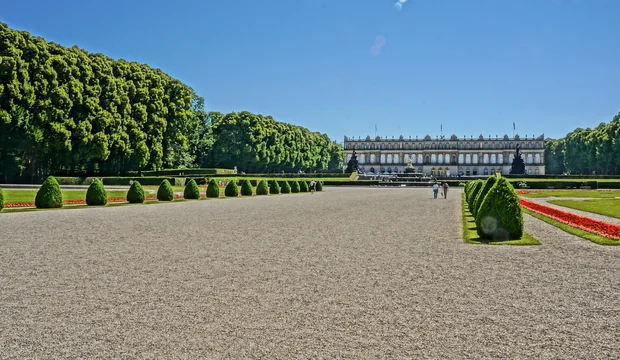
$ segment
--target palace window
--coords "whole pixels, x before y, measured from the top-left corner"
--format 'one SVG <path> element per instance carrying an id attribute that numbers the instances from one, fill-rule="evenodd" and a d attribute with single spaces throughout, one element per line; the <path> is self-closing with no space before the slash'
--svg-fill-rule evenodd
<path id="1" fill-rule="evenodd" d="M 489 171 L 488 168 L 485 168 L 484 171 L 484 175 L 489 175 Z"/>
<path id="2" fill-rule="evenodd" d="M 436 174 L 436 169 L 433 167 L 431 170 L 431 176 L 435 176 Z"/>
<path id="3" fill-rule="evenodd" d="M 540 174 L 540 169 L 538 168 L 535 169 L 535 174 L 538 175 Z"/>
<path id="4" fill-rule="evenodd" d="M 478 164 L 479 160 L 478 158 L 478 154 L 473 154 L 472 159 L 473 164 Z"/>
<path id="5" fill-rule="evenodd" d="M 489 155 L 485 153 L 484 155 L 483 153 L 483 162 L 484 164 L 488 164 L 489 160 Z"/>
<path id="6" fill-rule="evenodd" d="M 431 157 L 431 163 L 434 164 L 437 162 L 436 154 L 432 154 Z"/>
<path id="7" fill-rule="evenodd" d="M 503 153 L 502 155 L 501 153 L 497 155 L 498 158 L 497 163 L 502 164 L 503 164 Z"/>
<path id="8" fill-rule="evenodd" d="M 444 158 L 443 154 L 438 154 L 438 162 L 439 164 L 443 164 L 443 158 Z"/>
<path id="9" fill-rule="evenodd" d="M 423 156 L 422 154 L 418 154 L 417 157 L 417 163 L 419 164 L 423 164 Z"/>
<path id="10" fill-rule="evenodd" d="M 359 163 L 364 164 L 365 162 L 365 154 L 361 154 L 360 157 Z"/>
<path id="11" fill-rule="evenodd" d="M 391 158 L 393 157 L 392 154 L 387 154 L 387 163 L 390 164 L 391 164 L 393 159 Z"/>
<path id="12" fill-rule="evenodd" d="M 375 154 L 370 154 L 370 163 L 374 164 L 376 159 L 375 158 Z"/>
<path id="13" fill-rule="evenodd" d="M 394 160 L 392 161 L 396 164 L 400 163 L 399 160 L 399 156 L 398 154 L 394 154 L 393 157 Z"/>
<path id="14" fill-rule="evenodd" d="M 384 164 L 386 160 L 385 158 L 385 154 L 381 154 L 380 157 L 380 163 L 383 164 Z"/>
<path id="15" fill-rule="evenodd" d="M 541 158 L 540 154 L 535 154 L 534 160 L 536 164 L 540 164 L 541 160 Z"/>

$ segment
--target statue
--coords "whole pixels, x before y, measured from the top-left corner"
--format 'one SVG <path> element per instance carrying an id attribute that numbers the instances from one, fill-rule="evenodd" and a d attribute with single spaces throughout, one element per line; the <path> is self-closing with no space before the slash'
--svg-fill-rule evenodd
<path id="1" fill-rule="evenodd" d="M 520 152 L 520 144 L 517 144 L 515 155 L 512 164 L 510 172 L 510 174 L 526 174 L 524 161 L 523 159 Z"/>
<path id="2" fill-rule="evenodd" d="M 348 163 L 346 170 L 345 168 L 345 173 L 351 173 L 354 171 L 358 171 L 356 172 L 360 173 L 362 172 L 359 167 L 359 164 L 357 158 L 356 152 L 357 151 L 353 150 L 352 156 Z"/>
<path id="3" fill-rule="evenodd" d="M 404 171 L 405 174 L 415 173 L 415 168 L 413 167 L 412 160 L 410 157 L 407 162 L 407 166 Z"/>

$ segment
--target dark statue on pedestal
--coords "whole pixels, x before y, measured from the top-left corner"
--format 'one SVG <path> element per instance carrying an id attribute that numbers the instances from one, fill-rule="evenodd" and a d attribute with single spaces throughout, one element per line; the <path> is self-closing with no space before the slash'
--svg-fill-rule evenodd
<path id="1" fill-rule="evenodd" d="M 512 164 L 510 172 L 510 174 L 525 174 L 526 172 L 524 161 L 521 155 L 520 150 L 520 144 L 517 144 L 516 151 Z"/>
<path id="2" fill-rule="evenodd" d="M 348 163 L 346 170 L 345 168 L 345 173 L 351 173 L 354 171 L 358 171 L 356 172 L 360 173 L 362 172 L 359 167 L 359 164 L 357 158 L 356 152 L 357 151 L 353 150 L 352 156 Z"/>

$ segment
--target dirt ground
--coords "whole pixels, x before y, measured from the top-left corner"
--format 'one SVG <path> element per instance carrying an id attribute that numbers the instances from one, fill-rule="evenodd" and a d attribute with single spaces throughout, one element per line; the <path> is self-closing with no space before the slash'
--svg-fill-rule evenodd
<path id="1" fill-rule="evenodd" d="M 560 231 L 526 215 L 526 229 L 544 243 L 530 247 L 473 245 L 463 244 L 459 189 L 450 190 L 449 199 L 432 199 L 431 189 L 371 188 L 327 188 L 323 193 L 290 195 L 105 208 L 0 214 L 0 358 L 154 358 L 251 359 L 386 358 L 615 358 L 620 355 L 620 247 L 600 246 Z"/>

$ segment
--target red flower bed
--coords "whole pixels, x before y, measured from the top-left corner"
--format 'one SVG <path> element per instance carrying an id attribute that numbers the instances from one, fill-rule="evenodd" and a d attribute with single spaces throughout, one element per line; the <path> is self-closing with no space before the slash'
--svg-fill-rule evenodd
<path id="1" fill-rule="evenodd" d="M 7 208 L 28 207 L 34 207 L 36 202 L 14 202 L 12 203 L 8 203 L 3 206 Z M 75 205 L 86 204 L 85 200 L 79 199 L 81 200 L 67 200 L 63 201 L 63 204 L 68 205 Z M 128 198 L 124 197 L 120 197 L 116 198 L 109 198 L 107 202 L 126 202 Z M 147 196 L 144 200 L 157 200 L 157 196 Z M 175 200 L 184 197 L 181 195 L 174 195 Z"/>
<path id="2" fill-rule="evenodd" d="M 596 220 L 582 216 L 560 210 L 522 199 L 520 199 L 521 206 L 532 211 L 543 215 L 565 224 L 604 236 L 616 240 L 620 240 L 620 226 L 615 225 Z"/>

